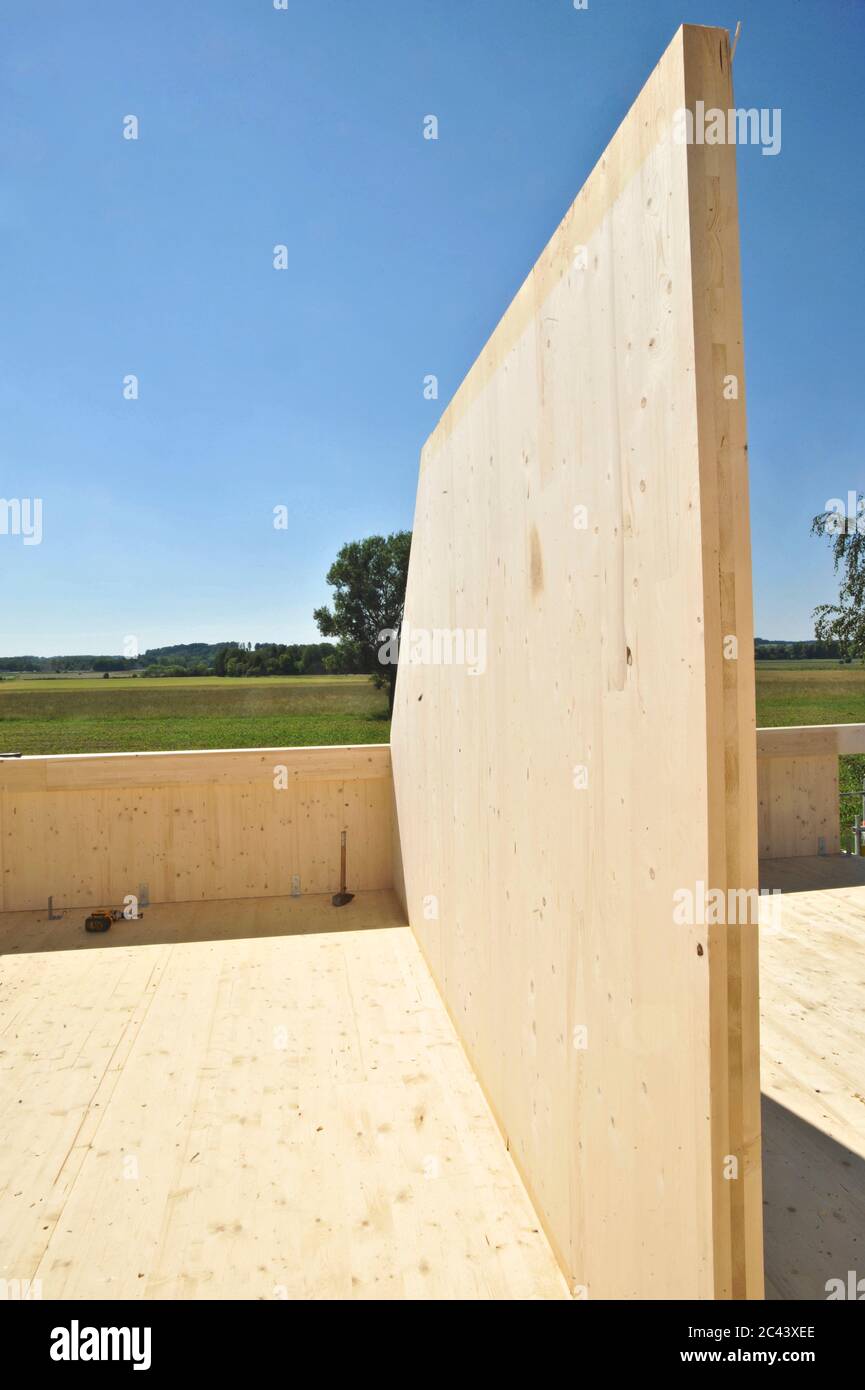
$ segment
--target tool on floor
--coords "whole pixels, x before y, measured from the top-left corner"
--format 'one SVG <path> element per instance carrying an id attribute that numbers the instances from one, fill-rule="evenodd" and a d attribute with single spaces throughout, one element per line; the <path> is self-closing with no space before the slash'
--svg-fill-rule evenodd
<path id="1" fill-rule="evenodd" d="M 97 909 L 87 916 L 85 923 L 85 931 L 92 933 L 100 933 L 108 931 L 113 923 L 122 920 L 141 920 L 145 914 L 138 912 L 131 918 L 127 918 L 125 909 Z"/>
<path id="2" fill-rule="evenodd" d="M 119 920 L 123 913 L 116 910 L 96 910 L 85 919 L 85 931 L 92 933 L 99 933 L 108 931 L 114 921 Z"/>
<path id="3" fill-rule="evenodd" d="M 346 892 L 346 860 L 347 854 L 346 850 L 347 830 L 342 830 L 341 835 L 341 852 L 340 891 L 332 897 L 332 906 L 340 907 L 349 903 L 353 900 L 354 894 Z"/>
<path id="4" fill-rule="evenodd" d="M 142 886 L 137 900 L 131 897 L 125 900 L 126 907 L 117 909 L 96 909 L 89 914 L 85 921 L 85 930 L 89 932 L 103 932 L 109 930 L 112 923 L 121 920 L 143 920 L 144 913 L 139 910 L 141 906 L 149 906 L 146 886 Z M 75 907 L 57 906 L 52 895 L 48 899 L 47 915 L 48 921 L 61 921 L 69 911 L 75 911 Z M 127 917 L 127 908 L 136 902 L 135 914 Z"/>

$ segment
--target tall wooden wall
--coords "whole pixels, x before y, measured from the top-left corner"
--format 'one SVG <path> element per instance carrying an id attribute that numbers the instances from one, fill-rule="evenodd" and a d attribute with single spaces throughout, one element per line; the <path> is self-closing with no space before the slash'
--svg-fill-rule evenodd
<path id="1" fill-rule="evenodd" d="M 548 1233 L 573 1284 L 591 1298 L 754 1297 L 762 1294 L 756 929 L 675 924 L 675 891 L 757 886 L 756 775 L 750 557 L 735 149 L 676 142 L 673 123 L 683 106 L 732 107 L 729 42 L 723 29 L 681 28 L 422 450 L 406 611 L 411 636 L 402 645 L 392 741 L 396 802 L 408 912 L 427 959 Z M 484 630 L 488 645 L 484 671 L 423 660 L 423 630 Z"/>
<path id="2" fill-rule="evenodd" d="M 116 905 L 146 884 L 151 903 L 273 896 L 290 894 L 297 874 L 301 893 L 333 893 L 339 888 L 341 831 L 346 828 L 349 887 L 354 891 L 392 887 L 393 804 L 390 753 L 386 745 L 345 747 L 44 757 L 0 760 L 0 911 L 45 908 L 50 895 L 57 905 L 83 908 Z"/>

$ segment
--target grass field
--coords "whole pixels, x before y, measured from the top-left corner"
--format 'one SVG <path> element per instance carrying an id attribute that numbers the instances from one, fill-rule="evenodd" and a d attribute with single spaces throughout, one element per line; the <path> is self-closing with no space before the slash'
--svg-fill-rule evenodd
<path id="1" fill-rule="evenodd" d="M 0 682 L 0 752 L 64 753 L 386 742 L 389 737 L 386 697 L 366 677 L 170 678 L 134 678 L 20 677 Z M 828 662 L 757 662 L 757 726 L 853 722 L 865 722 L 865 669 Z"/>
<path id="2" fill-rule="evenodd" d="M 338 677 L 188 678 L 135 679 L 19 678 L 0 682 L 0 753 L 44 754 L 378 743 L 390 739 L 386 693 L 375 689 L 367 676 Z"/>
<path id="3" fill-rule="evenodd" d="M 758 727 L 835 723 L 865 723 L 865 668 L 821 661 L 785 662 L 757 662 L 756 673 Z"/>

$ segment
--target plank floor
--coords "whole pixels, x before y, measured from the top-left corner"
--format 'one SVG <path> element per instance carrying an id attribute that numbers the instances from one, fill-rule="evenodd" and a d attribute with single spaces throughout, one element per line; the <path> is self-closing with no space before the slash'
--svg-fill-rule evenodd
<path id="1" fill-rule="evenodd" d="M 43 1298 L 566 1299 L 569 1293 L 409 930 L 390 893 L 368 893 L 337 914 L 326 897 L 151 907 L 140 924 L 118 923 L 106 937 L 86 937 L 79 914 L 49 923 L 42 912 L 0 916 L 0 1116 L 0 1274 L 7 1279 L 41 1281 Z"/>
<path id="2" fill-rule="evenodd" d="M 107 937 L 87 937 L 77 914 L 49 923 L 42 912 L 0 915 L 0 1278 L 41 1281 L 44 1298 L 567 1298 L 567 1289 L 412 937 L 390 893 L 360 894 L 335 922 L 329 899 L 273 899 L 149 908 L 142 922 L 118 924 Z M 761 930 L 766 1297 L 826 1299 L 826 1281 L 865 1269 L 865 864 L 837 857 L 764 862 L 761 881 L 783 891 L 779 920 Z"/>
<path id="3" fill-rule="evenodd" d="M 766 1294 L 768 1298 L 827 1299 L 827 1280 L 865 1277 L 865 895 L 865 861 L 836 856 L 765 861 L 761 868 L 761 884 L 782 891 L 777 924 L 761 927 L 760 952 Z"/>

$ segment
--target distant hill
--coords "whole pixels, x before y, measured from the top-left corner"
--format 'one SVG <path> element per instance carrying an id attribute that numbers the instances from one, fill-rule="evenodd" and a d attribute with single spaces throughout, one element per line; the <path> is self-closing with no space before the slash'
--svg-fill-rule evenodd
<path id="1" fill-rule="evenodd" d="M 144 664 L 167 658 L 185 661 L 193 660 L 195 661 L 212 659 L 218 649 L 223 647 L 238 645 L 235 643 L 225 642 L 210 644 L 199 642 L 160 647 L 146 650 L 141 659 Z"/>
<path id="2" fill-rule="evenodd" d="M 327 642 L 299 644 L 260 643 L 253 644 L 228 641 L 217 643 L 187 643 L 148 649 L 137 660 L 115 655 L 20 656 L 0 658 L 0 673 L 60 674 L 78 672 L 122 673 L 127 672 L 154 675 L 296 675 L 335 673 L 352 669 L 335 645 Z M 755 655 L 760 660 L 844 659 L 837 643 L 808 640 L 758 639 L 755 639 Z"/>
<path id="3" fill-rule="evenodd" d="M 280 644 L 274 643 L 246 644 L 234 641 L 216 643 L 187 643 L 149 649 L 136 659 L 113 655 L 84 654 L 44 657 L 28 655 L 0 658 L 0 673 L 18 673 L 46 675 L 82 672 L 115 673 L 135 673 L 159 676 L 202 675 L 311 675 L 347 669 L 337 657 L 337 648 L 331 643 Z"/>

